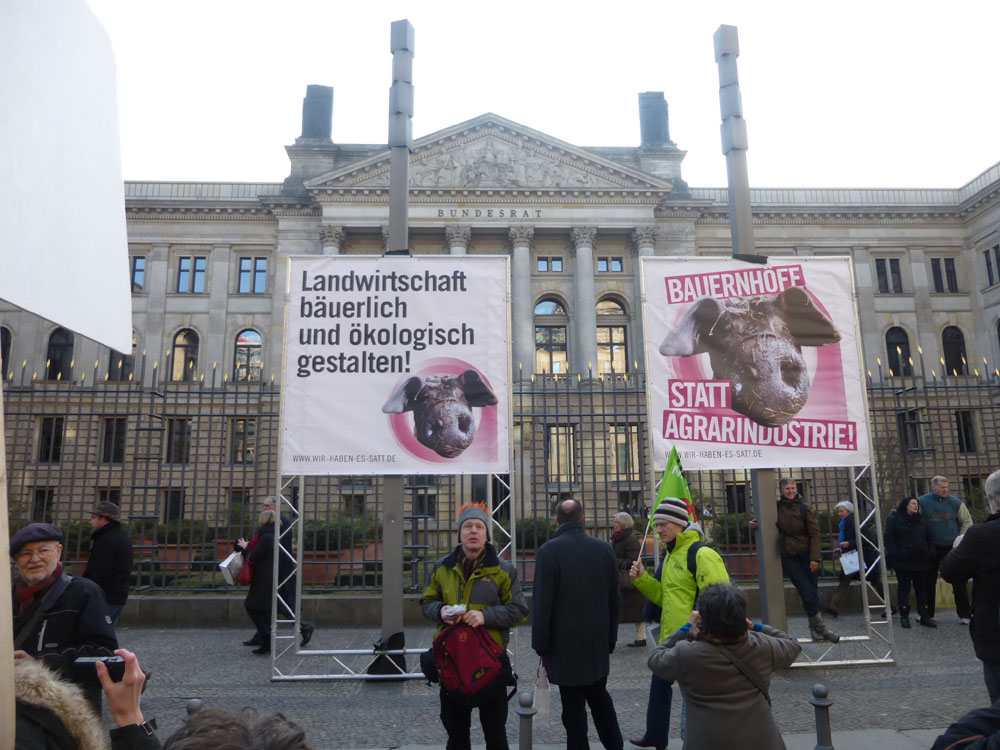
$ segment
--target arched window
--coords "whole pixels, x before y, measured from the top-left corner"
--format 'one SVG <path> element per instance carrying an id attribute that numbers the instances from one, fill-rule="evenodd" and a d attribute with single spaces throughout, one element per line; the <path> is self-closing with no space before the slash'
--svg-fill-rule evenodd
<path id="1" fill-rule="evenodd" d="M 8 371 L 8 365 L 12 343 L 12 332 L 6 327 L 0 327 L 0 378 L 6 378 Z"/>
<path id="2" fill-rule="evenodd" d="M 562 304 L 556 299 L 548 298 L 540 301 L 535 308 L 535 349 L 536 357 L 535 370 L 539 373 L 564 374 L 569 371 L 567 349 L 567 330 L 568 316 Z"/>
<path id="3" fill-rule="evenodd" d="M 597 357 L 599 374 L 624 373 L 628 371 L 627 332 L 627 316 L 624 306 L 618 301 L 612 298 L 606 298 L 599 301 L 596 306 L 597 324 Z"/>
<path id="4" fill-rule="evenodd" d="M 193 382 L 196 378 L 196 373 L 198 361 L 199 335 L 191 329 L 183 329 L 175 335 L 173 343 L 172 359 L 171 380 L 182 382 Z"/>
<path id="5" fill-rule="evenodd" d="M 134 372 L 134 363 L 137 338 L 135 330 L 132 331 L 132 345 L 130 354 L 124 354 L 115 350 L 111 350 L 110 354 L 108 370 L 108 380 L 116 382 L 128 381 Z"/>
<path id="6" fill-rule="evenodd" d="M 50 336 L 48 341 L 46 379 L 51 380 L 61 379 L 65 380 L 71 378 L 71 367 L 73 360 L 74 336 L 72 332 L 60 327 L 55 329 Z"/>
<path id="7" fill-rule="evenodd" d="M 897 327 L 892 327 L 887 330 L 885 337 L 888 364 L 891 376 L 912 376 L 913 372 L 908 337 L 904 329 Z"/>
<path id="8" fill-rule="evenodd" d="M 942 348 L 944 356 L 945 375 L 964 375 L 968 374 L 964 336 L 959 328 L 955 326 L 947 326 L 942 333 Z"/>
<path id="9" fill-rule="evenodd" d="M 260 334 L 252 329 L 245 329 L 237 334 L 235 346 L 233 378 L 235 382 L 259 382 L 261 378 L 263 365 L 262 360 L 262 339 Z"/>

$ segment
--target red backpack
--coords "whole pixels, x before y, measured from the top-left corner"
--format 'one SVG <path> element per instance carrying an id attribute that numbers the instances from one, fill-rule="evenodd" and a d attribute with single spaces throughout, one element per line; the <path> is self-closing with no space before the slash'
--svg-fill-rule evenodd
<path id="1" fill-rule="evenodd" d="M 452 699 L 475 707 L 495 694 L 487 688 L 509 684 L 513 676 L 509 659 L 504 648 L 496 642 L 485 627 L 474 628 L 466 624 L 460 622 L 444 626 L 432 644 L 433 659 L 439 673 L 442 686 Z"/>

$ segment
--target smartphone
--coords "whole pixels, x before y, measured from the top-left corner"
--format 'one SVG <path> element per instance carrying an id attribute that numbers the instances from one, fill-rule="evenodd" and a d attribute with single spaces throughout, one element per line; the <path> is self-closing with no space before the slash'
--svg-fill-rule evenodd
<path id="1" fill-rule="evenodd" d="M 124 675 L 125 667 L 125 660 L 119 656 L 95 656 L 93 657 L 79 657 L 74 662 L 77 682 L 83 684 L 100 685 L 95 666 L 97 662 L 103 662 L 107 668 L 110 678 L 115 682 L 121 681 Z"/>

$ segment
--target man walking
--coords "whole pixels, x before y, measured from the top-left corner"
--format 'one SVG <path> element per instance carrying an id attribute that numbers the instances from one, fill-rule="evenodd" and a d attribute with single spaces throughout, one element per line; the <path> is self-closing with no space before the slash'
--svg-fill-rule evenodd
<path id="1" fill-rule="evenodd" d="M 969 577 L 973 580 L 972 608 L 970 630 L 976 655 L 983 663 L 984 676 L 991 703 L 1000 700 L 1000 555 L 996 554 L 1000 546 L 1000 471 L 995 471 L 987 479 L 984 487 L 990 514 L 984 523 L 974 525 L 962 536 L 956 538 L 954 549 L 940 562 L 940 573 L 945 580 L 964 589 Z"/>
<path id="2" fill-rule="evenodd" d="M 105 595 L 106 605 L 106 612 L 113 625 L 117 625 L 119 616 L 127 600 L 133 559 L 133 551 L 131 540 L 120 524 L 118 505 L 108 501 L 103 501 L 98 503 L 91 515 L 90 523 L 93 529 L 90 553 L 83 577 L 92 580 L 100 586 Z"/>
<path id="3" fill-rule="evenodd" d="M 949 480 L 941 475 L 933 477 L 931 484 L 932 491 L 918 498 L 921 515 L 929 527 L 936 554 L 926 578 L 927 592 L 926 596 L 929 622 L 934 623 L 936 588 L 940 563 L 951 550 L 954 540 L 969 529 L 973 523 L 970 513 L 962 501 L 949 494 Z M 953 584 L 953 590 L 959 622 L 966 625 L 970 624 L 971 610 L 965 581 Z"/>
<path id="4" fill-rule="evenodd" d="M 653 515 L 653 524 L 659 539 L 664 547 L 664 557 L 659 581 L 644 570 L 641 560 L 635 560 L 630 571 L 635 587 L 661 610 L 659 636 L 660 644 L 688 620 L 700 591 L 715 583 L 729 583 L 729 576 L 723 560 L 715 550 L 703 544 L 701 534 L 691 521 L 684 500 L 668 497 L 662 500 Z M 654 673 L 651 677 L 644 736 L 629 741 L 636 747 L 667 748 L 672 694 L 672 682 L 664 680 Z"/>
<path id="5" fill-rule="evenodd" d="M 589 750 L 586 707 L 589 706 L 601 744 L 608 750 L 623 750 L 623 741 L 613 702 L 606 688 L 611 658 L 617 639 L 619 602 L 617 562 L 612 546 L 587 534 L 584 527 L 582 506 L 574 500 L 565 500 L 557 506 L 556 518 L 559 525 L 556 535 L 537 550 L 532 611 L 532 646 L 542 659 L 551 682 L 559 687 L 562 704 L 562 721 L 566 730 L 568 750 Z"/>

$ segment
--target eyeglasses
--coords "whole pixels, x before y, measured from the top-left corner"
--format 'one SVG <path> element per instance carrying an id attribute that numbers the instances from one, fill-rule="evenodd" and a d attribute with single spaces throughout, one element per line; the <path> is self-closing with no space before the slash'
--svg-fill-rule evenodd
<path id="1" fill-rule="evenodd" d="M 17 563 L 26 563 L 36 556 L 42 558 L 51 556 L 59 550 L 61 545 L 39 548 L 32 550 L 24 550 L 19 552 L 14 556 Z"/>

